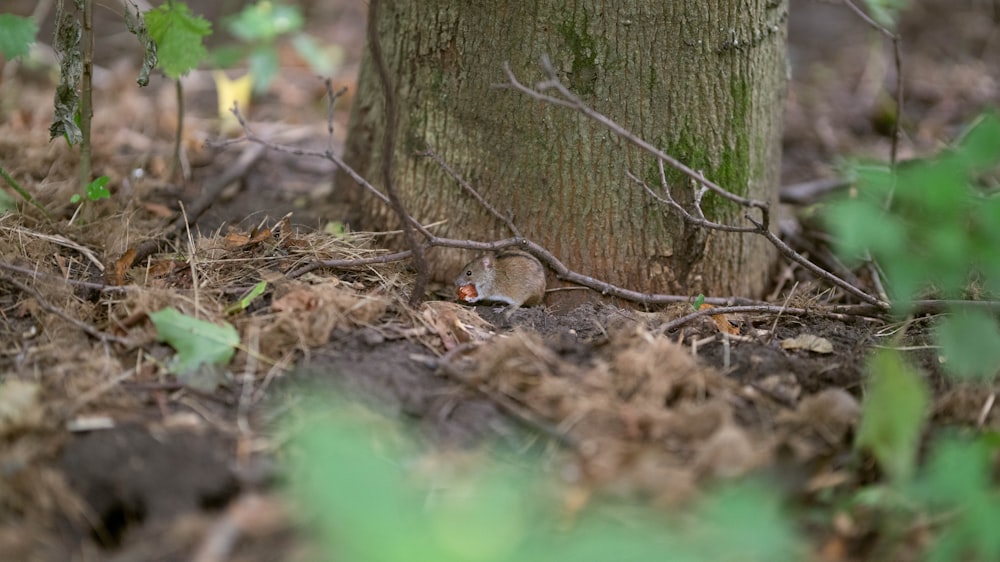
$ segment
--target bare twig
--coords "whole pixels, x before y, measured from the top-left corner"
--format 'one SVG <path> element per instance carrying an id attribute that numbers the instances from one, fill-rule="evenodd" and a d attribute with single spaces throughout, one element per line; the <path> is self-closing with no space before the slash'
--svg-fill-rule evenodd
<path id="1" fill-rule="evenodd" d="M 382 137 L 381 171 L 383 184 L 391 206 L 401 222 L 405 242 L 412 253 L 412 260 L 417 273 L 410 299 L 410 304 L 415 306 L 422 301 L 427 283 L 430 277 L 430 271 L 422 247 L 416 237 L 413 225 L 393 182 L 392 167 L 397 120 L 397 110 L 393 86 L 385 63 L 378 31 L 378 12 L 381 0 L 370 0 L 367 30 L 370 50 L 382 88 L 384 98 L 385 128 Z"/>
<path id="2" fill-rule="evenodd" d="M 327 151 L 332 154 L 334 147 L 334 110 L 336 99 L 344 95 L 347 91 L 347 86 L 343 87 L 338 91 L 334 92 L 331 78 L 326 78 L 324 82 L 328 101 L 327 116 L 327 124 L 328 138 Z"/>
<path id="3" fill-rule="evenodd" d="M 534 89 L 520 83 L 510 69 L 508 63 L 503 65 L 510 84 L 500 84 L 499 87 L 511 87 L 533 98 L 575 109 L 627 141 L 662 160 L 672 167 L 724 198 L 742 206 L 760 209 L 764 214 L 765 224 L 768 217 L 768 206 L 766 202 L 738 196 L 708 179 L 701 173 L 689 167 L 587 105 L 560 82 L 554 68 L 547 56 L 543 56 L 541 63 L 550 80 L 537 84 Z M 562 98 L 558 98 L 541 93 L 548 89 L 555 89 Z"/>
<path id="4" fill-rule="evenodd" d="M 843 0 L 844 4 L 870 26 L 890 40 L 893 44 L 894 62 L 896 73 L 896 95 L 895 99 L 896 109 L 891 141 L 890 162 L 892 167 L 896 166 L 897 160 L 900 125 L 903 115 L 903 80 L 901 46 L 901 39 L 898 33 L 894 32 L 873 19 L 851 0 Z"/>
<path id="5" fill-rule="evenodd" d="M 676 329 L 698 318 L 705 316 L 713 316 L 723 314 L 735 314 L 758 313 L 781 315 L 804 316 L 810 315 L 828 317 L 843 320 L 852 315 L 837 311 L 835 307 L 820 307 L 812 308 L 788 307 L 784 305 L 762 304 L 727 306 L 706 308 L 696 311 L 661 325 L 657 330 L 662 334 Z"/>
<path id="6" fill-rule="evenodd" d="M 480 205 L 500 221 L 507 226 L 513 236 L 518 237 L 523 237 L 520 231 L 509 217 L 502 214 L 483 198 L 481 194 L 470 185 L 449 166 L 437 153 L 430 149 L 428 149 L 419 154 L 431 158 L 455 180 L 465 191 L 475 198 Z"/>
<path id="7" fill-rule="evenodd" d="M 745 218 L 757 226 L 760 233 L 785 256 L 807 269 L 815 275 L 841 288 L 865 302 L 879 307 L 887 311 L 891 305 L 863 291 L 852 284 L 817 265 L 794 250 L 766 227 L 763 223 L 759 223 L 747 214 Z"/>
<path id="8" fill-rule="evenodd" d="M 315 157 L 328 160 L 348 174 L 358 185 L 387 205 L 391 205 L 389 198 L 375 187 L 331 150 L 317 151 L 279 144 L 267 140 L 259 136 L 251 129 L 236 105 L 231 110 L 243 129 L 245 136 L 211 143 L 212 146 L 226 146 L 243 142 L 251 142 L 275 151 L 298 156 Z M 433 238 L 433 234 L 423 225 L 409 214 L 406 218 L 414 228 L 426 237 Z"/>
<path id="9" fill-rule="evenodd" d="M 722 224 L 692 215 L 672 197 L 664 179 L 663 161 L 658 161 L 660 167 L 661 179 L 664 183 L 664 195 L 662 196 L 653 191 L 646 183 L 631 172 L 626 172 L 627 176 L 642 187 L 651 196 L 658 201 L 669 206 L 679 212 L 684 219 L 692 224 L 708 229 L 713 230 L 732 232 L 751 233 L 757 232 L 758 228 L 754 226 L 747 227 Z"/>
<path id="10" fill-rule="evenodd" d="M 744 218 L 754 226 L 746 227 L 724 224 L 706 219 L 698 201 L 695 206 L 698 216 L 693 215 L 672 197 L 666 177 L 662 159 L 658 159 L 659 172 L 663 196 L 656 193 L 641 179 L 632 173 L 627 171 L 628 177 L 643 187 L 646 192 L 660 202 L 665 204 L 680 213 L 683 219 L 697 226 L 713 230 L 748 233 L 755 233 L 763 236 L 785 256 L 821 278 L 826 280 L 868 303 L 888 309 L 890 305 L 870 295 L 849 282 L 815 264 L 789 246 L 770 230 L 763 221 L 759 222 L 748 215 Z"/>

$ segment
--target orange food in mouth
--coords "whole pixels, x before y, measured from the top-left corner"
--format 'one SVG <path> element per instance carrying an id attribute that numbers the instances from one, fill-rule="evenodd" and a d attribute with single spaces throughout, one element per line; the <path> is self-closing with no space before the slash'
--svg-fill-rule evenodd
<path id="1" fill-rule="evenodd" d="M 467 302 L 472 302 L 478 295 L 476 290 L 475 285 L 470 284 L 468 285 L 459 286 L 457 290 L 457 295 L 459 300 Z"/>

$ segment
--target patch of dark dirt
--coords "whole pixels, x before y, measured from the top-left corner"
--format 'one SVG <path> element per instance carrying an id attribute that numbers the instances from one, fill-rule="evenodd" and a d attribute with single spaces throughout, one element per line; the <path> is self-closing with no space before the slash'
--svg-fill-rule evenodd
<path id="1" fill-rule="evenodd" d="M 58 464 L 67 476 L 69 483 L 99 521 L 92 534 L 107 551 L 126 550 L 133 541 L 132 531 L 147 524 L 160 525 L 184 514 L 203 510 L 216 511 L 224 507 L 238 492 L 239 486 L 231 465 L 233 441 L 212 431 L 190 432 L 151 428 L 129 423 L 107 431 L 99 431 L 72 436 L 64 445 Z"/>
<path id="2" fill-rule="evenodd" d="M 518 425 L 498 410 L 497 405 L 463 385 L 437 375 L 435 367 L 436 359 L 424 346 L 405 340 L 373 343 L 370 334 L 344 334 L 327 345 L 314 351 L 309 359 L 298 368 L 292 381 L 339 394 L 345 393 L 368 402 L 375 409 L 406 420 L 435 442 L 460 447 L 474 446 L 490 439 L 506 439 L 518 435 Z"/>

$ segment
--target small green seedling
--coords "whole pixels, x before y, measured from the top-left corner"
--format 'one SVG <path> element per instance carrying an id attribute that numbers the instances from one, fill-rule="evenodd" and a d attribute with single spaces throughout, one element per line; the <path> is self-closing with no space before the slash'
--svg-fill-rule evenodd
<path id="1" fill-rule="evenodd" d="M 109 176 L 103 175 L 90 182 L 85 188 L 85 193 L 88 200 L 93 201 L 110 198 L 110 192 L 106 187 L 110 180 Z M 80 194 L 74 194 L 71 198 L 71 202 L 75 204 L 80 202 L 82 198 Z"/>

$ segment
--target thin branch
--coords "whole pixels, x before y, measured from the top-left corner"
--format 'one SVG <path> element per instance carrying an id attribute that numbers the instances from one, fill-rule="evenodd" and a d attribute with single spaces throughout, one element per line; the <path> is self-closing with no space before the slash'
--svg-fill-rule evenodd
<path id="1" fill-rule="evenodd" d="M 675 169 L 708 188 L 720 196 L 743 206 L 759 208 L 763 210 L 767 208 L 766 202 L 743 197 L 734 194 L 708 179 L 701 173 L 689 167 L 633 133 L 599 112 L 591 108 L 561 83 L 548 57 L 544 55 L 541 62 L 544 71 L 549 76 L 549 80 L 538 84 L 535 89 L 526 86 L 518 81 L 507 63 L 503 65 L 509 81 L 509 86 L 533 98 L 575 109 L 627 141 L 662 160 Z M 556 98 L 542 93 L 547 89 L 555 89 L 563 99 Z"/>
<path id="2" fill-rule="evenodd" d="M 747 214 L 746 219 L 758 227 L 758 232 L 776 247 L 783 255 L 807 269 L 814 274 L 841 288 L 867 303 L 888 310 L 891 305 L 863 291 L 847 281 L 817 265 L 790 247 L 762 223 L 758 223 Z"/>
<path id="3" fill-rule="evenodd" d="M 661 325 L 658 329 L 659 333 L 666 333 L 681 327 L 700 317 L 727 314 L 738 314 L 755 313 L 774 314 L 778 315 L 785 314 L 795 316 L 807 316 L 811 315 L 828 317 L 843 320 L 855 315 L 850 315 L 831 308 L 812 308 L 788 307 L 784 305 L 762 304 L 726 306 L 701 309 Z"/>
<path id="4" fill-rule="evenodd" d="M 843 0 L 844 4 L 869 25 L 879 32 L 881 33 L 891 40 L 896 39 L 896 34 L 881 24 L 876 21 L 859 7 L 851 0 Z"/>
<path id="5" fill-rule="evenodd" d="M 383 183 L 392 209 L 397 214 L 402 226 L 405 243 L 412 252 L 412 259 L 417 273 L 410 299 L 410 304 L 415 306 L 422 301 L 430 273 L 429 267 L 422 248 L 416 237 L 413 224 L 394 185 L 392 175 L 392 165 L 397 124 L 397 110 L 394 90 L 384 58 L 378 30 L 380 0 L 370 0 L 367 31 L 371 54 L 382 88 L 384 98 L 385 126 L 382 136 L 381 170 Z"/>
<path id="6" fill-rule="evenodd" d="M 515 246 L 529 251 L 548 265 L 560 279 L 593 289 L 604 295 L 644 304 L 666 304 L 692 301 L 691 295 L 670 295 L 639 292 L 627 289 L 572 271 L 542 246 L 521 236 L 489 242 L 437 237 L 424 225 L 409 215 L 404 215 L 410 224 L 426 238 L 422 246 L 447 247 L 486 251 L 492 251 Z M 820 268 L 795 252 L 766 228 L 770 210 L 766 203 L 730 194 L 709 180 L 701 173 L 688 168 L 577 100 L 574 104 L 563 103 L 557 104 L 577 109 L 588 115 L 595 115 L 613 131 L 620 132 L 632 142 L 670 165 L 677 163 L 684 173 L 712 192 L 729 194 L 727 198 L 747 207 L 758 208 L 762 213 L 759 221 L 746 217 L 756 227 L 745 232 L 759 231 L 790 257 L 815 273 L 850 292 L 883 313 L 889 306 L 857 288 Z M 356 182 L 384 203 L 391 206 L 390 198 L 372 185 L 330 150 L 319 152 L 276 144 L 258 137 L 247 124 L 235 106 L 232 110 L 246 133 L 244 137 L 218 143 L 224 145 L 245 141 L 256 143 L 281 152 L 327 159 L 345 171 Z M 290 273 L 297 276 L 321 267 L 347 267 L 377 263 L 377 261 L 331 260 L 311 263 Z M 750 299 L 708 298 L 705 302 L 720 305 L 757 303 Z M 520 85 L 507 68 L 507 72 L 514 84 L 533 97 L 547 101 L 555 99 Z M 406 254 L 398 253 L 364 260 L 383 259 L 387 262 L 405 258 Z M 475 189 L 466 183 L 463 188 L 476 195 Z M 695 217 L 685 211 L 688 216 L 699 221 L 706 221 Z M 720 229 L 732 228 L 725 225 L 719 225 Z M 551 84 L 559 84 L 555 79 Z"/>
<path id="7" fill-rule="evenodd" d="M 625 174 L 644 189 L 648 194 L 659 202 L 669 206 L 679 212 L 684 219 L 692 224 L 708 229 L 728 232 L 749 233 L 754 233 L 758 231 L 756 226 L 745 227 L 718 223 L 692 215 L 670 195 L 669 190 L 665 189 L 665 195 L 661 196 L 652 190 L 644 181 L 629 171 Z M 662 170 L 662 161 L 659 161 L 661 166 Z"/>
<path id="8" fill-rule="evenodd" d="M 332 154 L 334 146 L 334 109 L 336 100 L 347 92 L 346 86 L 335 92 L 333 89 L 332 79 L 327 77 L 324 81 L 328 103 L 327 112 L 327 122 L 328 138 L 327 151 Z"/>
<path id="9" fill-rule="evenodd" d="M 375 187 L 331 150 L 320 151 L 304 149 L 297 147 L 279 144 L 266 140 L 254 133 L 239 110 L 238 106 L 234 106 L 231 111 L 237 119 L 244 131 L 244 136 L 210 143 L 213 146 L 226 146 L 243 142 L 249 142 L 261 145 L 275 151 L 298 156 L 315 157 L 328 160 L 344 171 L 360 186 L 387 205 L 391 205 L 389 198 Z M 406 219 L 422 234 L 427 237 L 432 238 L 433 234 L 423 225 L 410 215 L 406 215 Z"/>
<path id="10" fill-rule="evenodd" d="M 718 230 L 734 232 L 755 232 L 765 237 L 783 254 L 815 274 L 841 288 L 865 302 L 888 309 L 890 305 L 870 295 L 846 281 L 816 265 L 783 242 L 769 228 L 769 205 L 765 202 L 735 195 L 707 179 L 702 172 L 694 170 L 645 141 L 606 116 L 588 106 L 560 82 L 547 56 L 542 58 L 542 67 L 549 76 L 549 80 L 536 86 L 537 90 L 525 86 L 519 82 L 505 63 L 505 70 L 512 86 L 523 93 L 538 99 L 551 97 L 539 93 L 547 89 L 553 89 L 570 102 L 570 106 L 658 159 L 665 198 L 657 195 L 641 180 L 632 174 L 628 176 L 640 184 L 658 200 L 680 212 L 684 219 L 698 226 Z M 705 219 L 699 208 L 700 217 L 694 216 L 673 199 L 670 194 L 663 167 L 664 162 L 695 180 L 698 184 L 727 199 L 748 208 L 758 208 L 762 217 L 759 221 L 746 214 L 746 218 L 755 228 L 726 225 Z"/>
<path id="11" fill-rule="evenodd" d="M 470 185 L 449 166 L 437 153 L 430 149 L 428 149 L 418 154 L 431 158 L 443 169 L 468 193 L 474 197 L 481 206 L 500 221 L 507 226 L 513 236 L 518 237 L 522 236 L 520 231 L 513 222 L 510 217 L 503 215 L 488 202 Z"/>
<path id="12" fill-rule="evenodd" d="M 896 113 L 894 121 L 891 142 L 890 162 L 893 169 L 897 163 L 898 141 L 903 113 L 903 80 L 901 46 L 901 39 L 898 33 L 894 32 L 878 22 L 866 13 L 851 0 L 843 0 L 845 5 L 870 26 L 890 40 L 893 44 L 895 71 L 896 69 Z"/>

